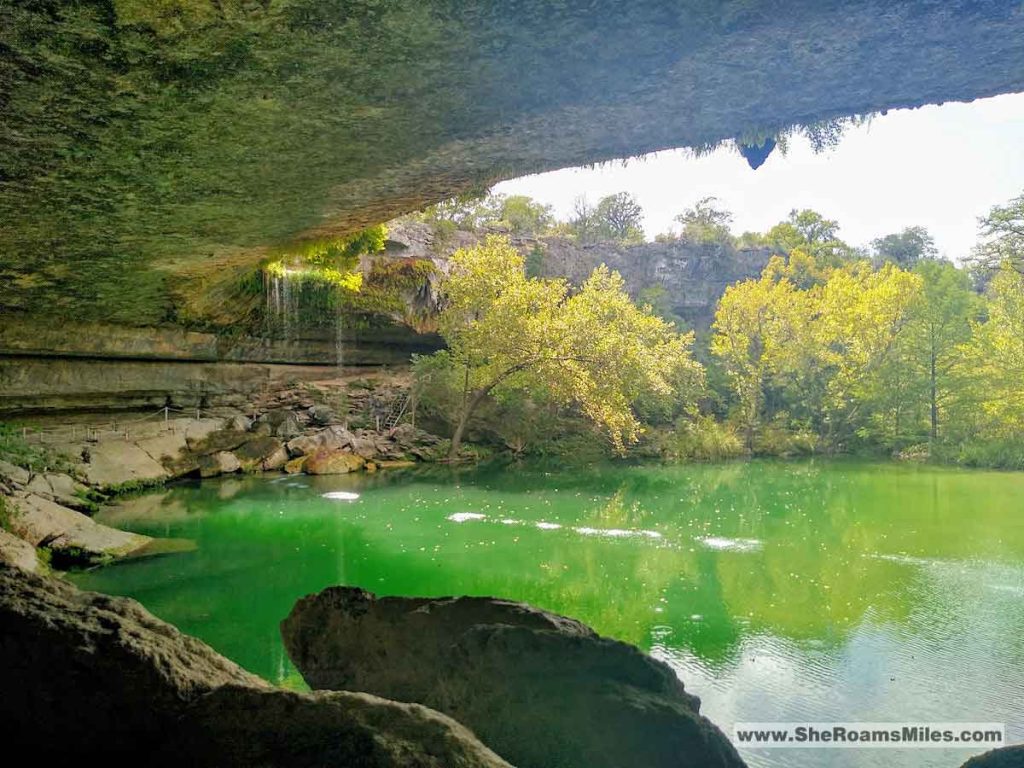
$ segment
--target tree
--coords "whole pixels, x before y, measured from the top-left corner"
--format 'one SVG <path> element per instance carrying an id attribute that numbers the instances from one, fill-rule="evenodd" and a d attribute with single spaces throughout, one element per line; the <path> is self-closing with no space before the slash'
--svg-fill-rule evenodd
<path id="1" fill-rule="evenodd" d="M 918 373 L 925 383 L 924 389 L 928 407 L 929 436 L 931 441 L 938 439 L 940 414 L 951 397 L 955 383 L 953 378 L 954 370 L 962 358 L 957 348 L 970 338 L 972 322 L 979 313 L 979 298 L 972 290 L 969 275 L 948 262 L 927 260 L 919 263 L 914 271 L 922 280 L 922 289 L 919 299 L 912 309 L 913 319 L 907 333 Z"/>
<path id="2" fill-rule="evenodd" d="M 814 258 L 824 266 L 835 267 L 857 256 L 856 250 L 838 238 L 838 221 L 825 219 L 821 214 L 809 209 L 799 210 L 793 209 L 786 221 L 779 223 L 765 234 L 764 240 L 767 245 L 787 254 L 799 248 Z"/>
<path id="3" fill-rule="evenodd" d="M 760 279 L 743 281 L 728 287 L 720 300 L 713 325 L 712 352 L 721 360 L 739 404 L 739 415 L 748 450 L 753 448 L 755 432 L 762 421 L 766 390 L 773 379 L 792 369 L 793 356 L 807 332 L 806 321 L 810 314 L 806 309 L 807 293 L 799 291 L 788 279 L 777 279 L 767 271 Z"/>
<path id="4" fill-rule="evenodd" d="M 992 278 L 986 305 L 987 319 L 974 324 L 972 338 L 956 351 L 963 356 L 961 404 L 961 416 L 966 422 L 967 436 L 976 440 L 979 434 L 986 438 L 1019 440 L 1024 430 L 1024 275 L 1007 262 Z"/>
<path id="5" fill-rule="evenodd" d="M 975 268 L 990 275 L 1006 264 L 1017 271 L 1024 274 L 1024 193 L 1002 206 L 994 206 L 988 215 L 979 219 L 981 242 L 976 246 L 972 255 L 972 261 Z"/>
<path id="6" fill-rule="evenodd" d="M 499 195 L 495 197 L 497 204 L 496 219 L 485 223 L 505 226 L 512 234 L 539 235 L 546 233 L 556 223 L 550 205 L 540 203 L 525 195 L 517 195 L 511 196 Z"/>
<path id="7" fill-rule="evenodd" d="M 677 216 L 673 219 L 682 226 L 681 239 L 697 244 L 732 244 L 733 240 L 730 227 L 733 218 L 731 213 L 716 206 L 718 200 L 714 197 L 704 197 L 693 206 Z"/>
<path id="8" fill-rule="evenodd" d="M 448 345 L 441 359 L 448 370 L 458 372 L 463 381 L 461 401 L 456 409 L 450 456 L 457 456 L 467 423 L 486 397 L 525 391 L 542 393 L 558 405 L 575 405 L 593 422 L 605 429 L 617 451 L 638 438 L 640 426 L 630 405 L 644 393 L 669 393 L 682 370 L 693 389 L 680 395 L 691 399 L 702 380 L 703 368 L 690 357 L 693 334 L 678 335 L 669 323 L 636 306 L 625 293 L 621 276 L 600 266 L 578 290 L 571 293 L 566 281 L 525 277 L 523 258 L 504 237 L 490 236 L 480 245 L 455 252 L 451 259 L 451 271 L 444 288 L 447 305 L 440 315 L 440 330 Z"/>
<path id="9" fill-rule="evenodd" d="M 633 244 L 643 242 L 644 236 L 642 226 L 643 210 L 629 192 L 621 192 L 601 198 L 595 206 L 591 207 L 583 196 L 578 197 L 574 204 L 574 212 L 570 221 L 570 227 L 581 242 L 614 241 Z"/>
<path id="10" fill-rule="evenodd" d="M 872 241 L 872 247 L 876 266 L 880 266 L 885 263 L 891 263 L 903 269 L 912 270 L 919 262 L 936 259 L 938 255 L 934 240 L 926 228 L 918 226 L 905 228 L 901 233 L 894 233 Z"/>
<path id="11" fill-rule="evenodd" d="M 853 435 L 868 439 L 881 428 L 883 438 L 900 434 L 902 414 L 908 401 L 907 390 L 910 381 L 898 357 L 901 339 L 911 318 L 910 310 L 919 295 L 921 278 L 890 265 L 874 272 L 866 262 L 859 262 L 842 269 L 835 269 L 821 288 L 820 318 L 814 325 L 825 366 L 830 370 L 824 409 L 829 439 L 840 444 Z"/>

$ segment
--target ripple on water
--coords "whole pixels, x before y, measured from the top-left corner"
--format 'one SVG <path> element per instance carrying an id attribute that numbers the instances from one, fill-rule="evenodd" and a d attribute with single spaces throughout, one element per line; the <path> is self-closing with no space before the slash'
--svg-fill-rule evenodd
<path id="1" fill-rule="evenodd" d="M 731 538 L 715 536 L 698 537 L 696 540 L 708 548 L 721 551 L 749 552 L 761 549 L 763 542 L 757 539 L 735 538 Z"/>
<path id="2" fill-rule="evenodd" d="M 457 523 L 461 523 L 469 521 L 482 520 L 486 519 L 486 515 L 481 513 L 469 512 L 458 512 L 447 516 L 447 520 Z"/>
<path id="3" fill-rule="evenodd" d="M 346 491 L 335 491 L 333 492 L 329 492 L 322 494 L 323 498 L 341 501 L 354 501 L 360 498 L 360 494 Z"/>

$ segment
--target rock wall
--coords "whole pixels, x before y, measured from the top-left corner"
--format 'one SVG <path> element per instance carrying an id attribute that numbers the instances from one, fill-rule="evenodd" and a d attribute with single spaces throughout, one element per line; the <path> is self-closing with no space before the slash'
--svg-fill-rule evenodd
<path id="1" fill-rule="evenodd" d="M 338 375 L 338 338 L 294 338 L 287 341 L 240 337 L 229 338 L 171 328 L 131 328 L 108 325 L 37 324 L 13 322 L 0 324 L 0 416 L 83 410 L 115 411 L 156 409 L 168 404 L 183 408 L 239 406 L 261 391 L 283 386 L 288 382 L 331 378 Z M 342 339 L 341 358 L 346 367 L 405 365 L 413 352 L 429 352 L 441 345 L 438 337 L 397 327 L 380 330 L 372 340 L 357 336 Z"/>
<path id="2" fill-rule="evenodd" d="M 17 3 L 4 8 L 0 37 L 5 89 L 0 178 L 0 308 L 69 320 L 114 318 L 122 325 L 153 325 L 173 316 L 176 284 L 187 277 L 202 286 L 234 267 L 253 268 L 280 244 L 345 234 L 499 179 L 681 146 L 696 146 L 846 115 L 1011 92 L 1024 89 L 1024 20 L 1017 0 L 863 0 L 724 0 L 717 2 L 496 3 L 489 0 L 397 0 L 382 4 L 305 0 L 283 3 L 223 3 L 212 0 Z"/>
<path id="3" fill-rule="evenodd" d="M 509 235 L 513 245 L 525 255 L 535 252 L 539 255 L 539 274 L 546 277 L 564 277 L 576 285 L 582 283 L 595 268 L 603 264 L 619 272 L 625 280 L 627 289 L 634 297 L 642 297 L 647 289 L 658 287 L 664 290 L 665 308 L 699 328 L 709 326 L 718 299 L 729 284 L 759 275 L 773 253 L 769 248 L 741 249 L 715 244 L 695 244 L 682 240 L 627 245 L 611 242 L 581 244 L 568 237 L 538 237 Z M 408 218 L 388 224 L 387 255 L 433 260 L 442 272 L 447 271 L 447 258 L 456 250 L 474 245 L 493 232 L 478 233 L 458 231 L 439 237 L 429 225 Z M 506 234 L 494 229 L 493 234 Z"/>

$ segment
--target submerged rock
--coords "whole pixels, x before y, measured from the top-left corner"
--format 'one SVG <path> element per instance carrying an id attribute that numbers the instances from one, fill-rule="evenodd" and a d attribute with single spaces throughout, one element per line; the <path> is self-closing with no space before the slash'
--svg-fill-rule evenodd
<path id="1" fill-rule="evenodd" d="M 85 592 L 57 579 L 40 577 L 0 563 L 0 720 L 3 724 L 5 748 L 13 755 L 22 749 L 43 764 L 66 762 L 69 748 L 77 761 L 111 760 L 115 765 L 306 766 L 384 768 L 510 768 L 464 727 L 444 715 L 416 705 L 393 702 L 358 693 L 295 693 L 274 689 L 196 640 L 152 616 L 133 600 Z"/>
<path id="2" fill-rule="evenodd" d="M 308 684 L 315 689 L 354 690 L 422 704 L 443 711 L 473 729 L 488 746 L 519 767 L 616 768 L 623 766 L 712 768 L 744 766 L 732 744 L 711 722 L 699 714 L 699 698 L 687 693 L 671 668 L 627 644 L 601 637 L 583 623 L 517 603 L 489 598 L 379 598 L 358 588 L 333 587 L 299 601 L 281 625 L 287 651 Z"/>
<path id="3" fill-rule="evenodd" d="M 311 475 L 344 474 L 361 469 L 366 462 L 363 457 L 353 453 L 342 451 L 320 450 L 308 457 L 303 466 L 304 472 Z"/>

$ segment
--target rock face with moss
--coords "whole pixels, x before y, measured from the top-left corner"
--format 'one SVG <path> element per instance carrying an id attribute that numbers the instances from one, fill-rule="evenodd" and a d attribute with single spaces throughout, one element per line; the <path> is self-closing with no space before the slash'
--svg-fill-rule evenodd
<path id="1" fill-rule="evenodd" d="M 359 693 L 295 693 L 276 690 L 196 640 L 157 619 L 132 600 L 84 592 L 58 580 L 36 576 L 0 563 L 0 712 L 5 745 L 12 755 L 21 749 L 43 763 L 66 761 L 69 748 L 81 762 L 110 761 L 115 765 L 312 766 L 364 766 L 368 768 L 508 768 L 508 764 L 484 746 L 467 729 L 446 716 L 417 705 L 394 702 Z"/>
<path id="2" fill-rule="evenodd" d="M 741 768 L 744 764 L 726 737 L 699 712 L 699 699 L 686 691 L 671 668 L 626 644 L 601 637 L 582 623 L 519 603 L 489 598 L 379 598 L 359 588 L 333 587 L 299 601 L 281 626 L 288 654 L 313 689 L 356 690 L 423 704 L 443 711 L 474 729 L 485 743 L 519 767 L 608 768 L 639 764 L 651 768 Z"/>
<path id="3" fill-rule="evenodd" d="M 209 323 L 221 298 L 252 282 L 254 267 L 283 244 L 345 235 L 458 192 L 511 176 L 678 146 L 698 146 L 737 136 L 757 141 L 784 126 L 897 107 L 971 98 L 1024 89 L 1024 21 L 1017 2 L 795 0 L 784 8 L 766 0 L 678 4 L 649 0 L 589 4 L 461 2 L 406 0 L 385 4 L 311 0 L 266 4 L 207 0 L 44 2 L 7 4 L 0 12 L 2 99 L 0 233 L 0 307 L 3 311 L 139 325 Z"/>

